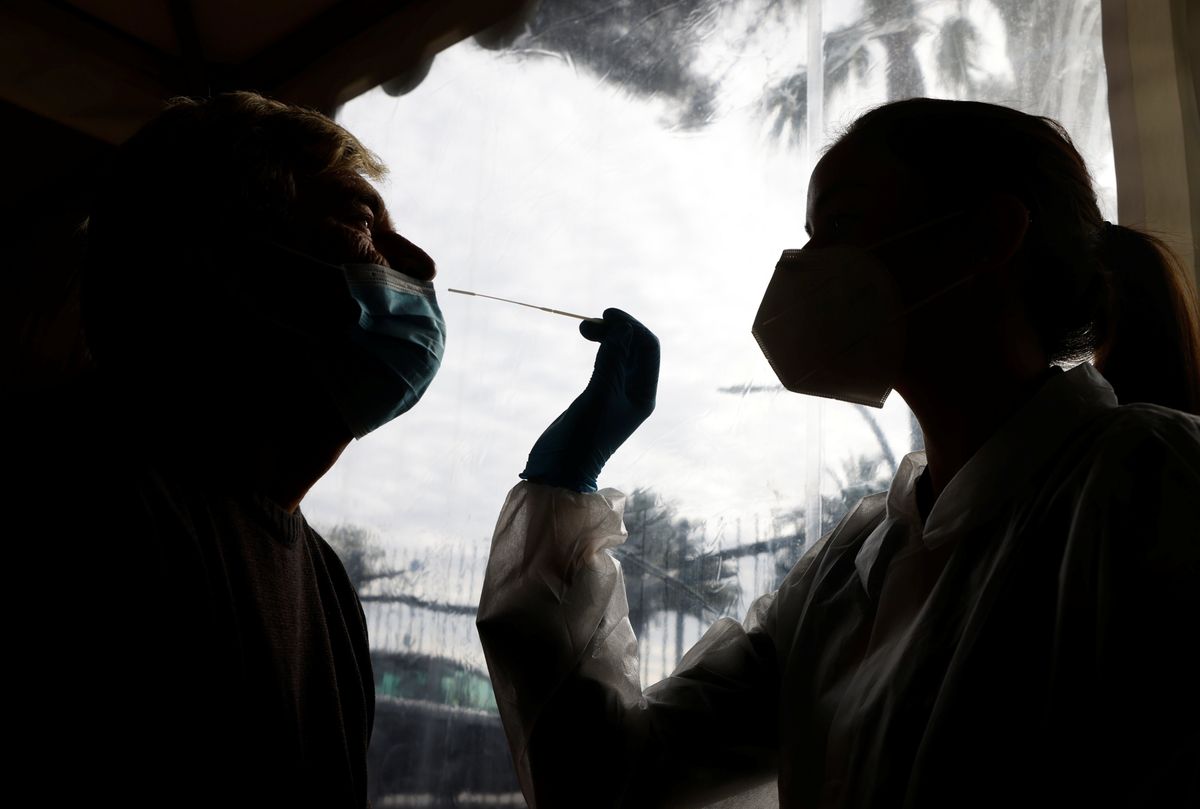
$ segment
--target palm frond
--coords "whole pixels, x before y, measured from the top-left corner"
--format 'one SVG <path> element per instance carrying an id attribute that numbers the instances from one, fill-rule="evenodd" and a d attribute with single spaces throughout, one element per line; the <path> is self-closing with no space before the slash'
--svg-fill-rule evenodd
<path id="1" fill-rule="evenodd" d="M 980 36 L 975 24 L 965 17 L 959 16 L 948 19 L 939 29 L 935 43 L 935 61 L 940 79 L 959 97 L 972 97 L 976 83 L 972 73 L 978 69 L 978 52 Z"/>

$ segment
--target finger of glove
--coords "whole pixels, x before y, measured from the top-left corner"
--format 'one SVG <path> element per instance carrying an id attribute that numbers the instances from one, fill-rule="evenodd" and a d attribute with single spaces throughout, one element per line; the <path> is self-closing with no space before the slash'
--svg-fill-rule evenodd
<path id="1" fill-rule="evenodd" d="M 630 347 L 625 380 L 626 394 L 631 401 L 648 408 L 647 414 L 653 410 L 655 400 L 661 361 L 661 348 L 658 338 L 641 324 L 633 334 Z"/>
<path id="2" fill-rule="evenodd" d="M 622 310 L 610 308 L 604 311 L 603 316 L 606 329 L 605 341 L 618 347 L 627 354 L 644 344 L 647 336 L 656 343 L 657 338 L 638 320 Z"/>
<path id="3" fill-rule="evenodd" d="M 579 325 L 580 334 L 586 339 L 593 342 L 601 342 L 607 333 L 610 324 L 603 322 L 596 322 L 592 320 L 584 320 Z"/>
<path id="4" fill-rule="evenodd" d="M 630 347 L 636 328 L 641 325 L 629 317 L 610 317 L 610 313 L 620 310 L 605 310 L 605 333 L 597 351 L 593 374 L 593 383 L 623 388 L 623 380 L 627 374 Z"/>
<path id="5" fill-rule="evenodd" d="M 634 318 L 621 310 L 613 308 L 608 308 L 603 312 L 601 323 L 593 320 L 584 320 L 579 325 L 579 331 L 584 338 L 594 342 L 601 342 L 613 332 L 614 327 L 620 328 L 619 324 L 628 324 L 641 327 L 640 323 Z"/>
<path id="6" fill-rule="evenodd" d="M 610 336 L 605 342 L 613 342 L 613 347 L 621 350 L 612 352 L 619 359 L 619 371 L 613 378 L 630 400 L 643 405 L 648 403 L 652 411 L 658 379 L 661 353 L 659 340 L 646 326 L 622 310 L 611 308 L 604 311 L 606 325 L 611 323 Z M 606 361 L 616 361 L 606 357 Z"/>

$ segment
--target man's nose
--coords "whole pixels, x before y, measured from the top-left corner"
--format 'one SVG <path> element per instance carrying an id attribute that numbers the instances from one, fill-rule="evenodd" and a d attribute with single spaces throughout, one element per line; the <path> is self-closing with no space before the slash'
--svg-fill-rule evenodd
<path id="1" fill-rule="evenodd" d="M 376 246 L 394 269 L 419 280 L 432 280 L 436 274 L 436 265 L 433 259 L 423 250 L 397 233 L 392 232 L 376 236 Z"/>

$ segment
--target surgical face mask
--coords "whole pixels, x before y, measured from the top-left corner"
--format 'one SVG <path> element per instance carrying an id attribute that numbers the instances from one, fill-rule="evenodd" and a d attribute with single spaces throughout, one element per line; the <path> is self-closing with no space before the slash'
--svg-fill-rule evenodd
<path id="1" fill-rule="evenodd" d="M 216 274 L 225 280 L 227 298 L 237 305 L 226 314 L 230 323 L 254 324 L 243 330 L 246 342 L 232 361 L 286 369 L 326 395 L 354 436 L 360 438 L 415 406 L 438 371 L 444 351 L 446 328 L 432 285 L 380 264 L 331 265 L 276 243 L 248 240 L 238 245 L 240 255 L 236 261 L 213 260 L 213 266 L 230 266 L 230 272 Z"/>
<path id="2" fill-rule="evenodd" d="M 969 276 L 906 308 L 892 273 L 876 255 L 879 249 L 960 215 L 956 213 L 910 230 L 872 248 L 838 247 L 784 250 L 765 293 L 751 331 L 783 386 L 791 391 L 881 408 L 898 380 L 905 352 L 906 317 L 912 310 L 966 282 Z"/>
<path id="3" fill-rule="evenodd" d="M 359 319 L 345 332 L 352 350 L 345 352 L 336 351 L 324 354 L 328 361 L 321 370 L 329 394 L 354 436 L 360 438 L 412 408 L 425 392 L 439 369 L 444 351 L 446 328 L 431 282 L 418 280 L 389 267 L 372 264 L 343 264 L 350 293 L 361 309 Z"/>

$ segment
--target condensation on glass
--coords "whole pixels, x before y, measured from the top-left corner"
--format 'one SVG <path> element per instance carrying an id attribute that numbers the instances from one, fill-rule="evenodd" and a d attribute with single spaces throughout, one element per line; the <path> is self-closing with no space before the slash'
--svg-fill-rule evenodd
<path id="1" fill-rule="evenodd" d="M 852 0 L 822 3 L 775 0 L 603 3 L 557 0 L 537 5 L 528 17 L 441 52 L 423 82 L 402 77 L 347 104 L 339 120 L 381 155 L 392 170 L 384 194 L 399 230 L 436 258 L 439 288 L 459 287 L 592 315 L 614 305 L 643 320 L 663 341 L 663 366 L 657 412 L 611 460 L 600 481 L 632 495 L 625 515 L 630 538 L 620 552 L 645 683 L 663 677 L 716 616 L 741 614 L 754 596 L 773 589 L 800 553 L 864 494 L 885 489 L 900 458 L 922 441 L 911 415 L 896 396 L 881 411 L 799 396 L 782 391 L 750 335 L 752 317 L 781 249 L 802 246 L 807 176 L 822 147 L 861 111 L 890 99 L 920 95 L 998 102 L 1061 120 L 1087 157 L 1110 219 L 1116 202 L 1097 0 Z M 569 320 L 526 309 L 442 293 L 449 342 L 442 372 L 418 408 L 354 446 L 305 501 L 303 509 L 339 550 L 362 595 L 371 635 L 378 702 L 371 753 L 371 796 L 375 806 L 522 806 L 473 623 L 494 518 L 534 439 L 586 384 L 594 351 Z"/>

